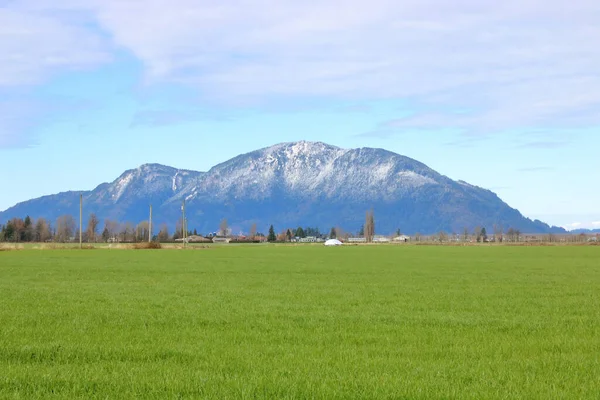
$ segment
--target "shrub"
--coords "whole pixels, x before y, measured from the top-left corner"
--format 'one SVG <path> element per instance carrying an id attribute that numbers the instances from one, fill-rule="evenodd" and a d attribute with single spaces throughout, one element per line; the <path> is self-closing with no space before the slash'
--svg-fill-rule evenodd
<path id="1" fill-rule="evenodd" d="M 160 243 L 158 242 L 144 242 L 140 243 L 135 243 L 133 247 L 135 249 L 141 250 L 148 249 L 161 249 L 162 247 Z"/>

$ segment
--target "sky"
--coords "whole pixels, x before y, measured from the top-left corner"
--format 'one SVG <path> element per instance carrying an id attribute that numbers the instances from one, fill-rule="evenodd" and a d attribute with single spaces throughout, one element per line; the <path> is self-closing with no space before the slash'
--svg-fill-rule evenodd
<path id="1" fill-rule="evenodd" d="M 453 179 L 460 179 L 491 190 L 526 216 L 568 228 L 600 228 L 598 156 L 600 139 L 600 1 L 523 0 L 498 2 L 475 0 L 322 0 L 318 1 L 272 0 L 210 0 L 0 0 L 0 158 L 4 167 L 0 175 L 0 211 L 28 199 L 67 190 L 88 190 L 142 164 L 152 162 L 201 171 L 239 154 L 278 143 L 300 140 L 320 141 L 346 148 L 381 147 L 418 160 Z"/>

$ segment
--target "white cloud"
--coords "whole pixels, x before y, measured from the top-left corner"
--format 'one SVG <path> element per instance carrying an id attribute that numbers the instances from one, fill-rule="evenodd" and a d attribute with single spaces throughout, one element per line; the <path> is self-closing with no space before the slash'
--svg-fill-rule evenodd
<path id="1" fill-rule="evenodd" d="M 146 70 L 145 82 L 182 84 L 194 88 L 205 98 L 220 102 L 268 104 L 274 100 L 318 97 L 349 100 L 407 98 L 425 109 L 424 113 L 398 124 L 397 129 L 452 126 L 474 134 L 526 126 L 570 127 L 600 124 L 600 116 L 596 111 L 600 103 L 600 57 L 595 38 L 600 37 L 600 3 L 594 0 L 581 0 L 569 3 L 537 0 L 490 2 L 427 0 L 373 0 L 368 2 L 333 0 L 315 2 L 248 0 L 215 1 L 189 0 L 67 0 L 57 3 L 49 0 L 22 0 L 3 12 L 4 38 L 1 43 L 0 84 L 25 83 L 41 79 L 48 71 L 93 65 L 106 60 L 105 49 L 113 44 L 129 51 L 142 62 Z M 461 114 L 448 114 L 448 108 L 469 110 Z M 106 35 L 99 34 L 98 25 Z"/>
<path id="2" fill-rule="evenodd" d="M 478 132 L 550 124 L 568 126 L 600 123 L 600 116 L 594 111 L 600 103 L 600 53 L 593 38 L 600 37 L 600 2 L 584 0 L 565 7 L 564 2 L 531 1 L 484 3 L 462 0 L 450 3 L 441 0 L 417 1 L 376 0 L 368 2 L 332 0 L 323 2 L 271 1 L 233 1 L 227 2 L 183 0 L 125 1 L 102 0 L 95 10 L 102 26 L 110 32 L 118 44 L 131 50 L 146 65 L 148 81 L 176 82 L 195 86 L 208 97 L 228 102 L 243 101 L 268 102 L 271 98 L 324 97 L 351 99 L 407 97 L 425 104 L 433 104 L 440 108 L 459 107 L 470 109 L 471 114 L 443 114 L 418 116 L 417 125 L 455 126 Z"/>
<path id="3" fill-rule="evenodd" d="M 592 230 L 599 229 L 600 227 L 600 221 L 596 221 L 592 222 L 577 222 L 564 225 L 564 228 L 570 231 L 574 230 L 583 229 L 588 229 Z"/>
<path id="4" fill-rule="evenodd" d="M 583 224 L 580 222 L 573 222 L 575 223 L 568 224 L 564 227 L 568 230 L 573 230 L 581 228 Z"/>
<path id="5" fill-rule="evenodd" d="M 54 72 L 91 67 L 110 60 L 110 54 L 107 49 L 105 42 L 98 33 L 91 30 L 84 25 L 85 19 L 73 21 L 73 15 L 68 16 L 60 14 L 56 10 L 48 11 L 17 7 L 5 7 L 0 9 L 0 87 L 35 84 L 40 82 Z"/>

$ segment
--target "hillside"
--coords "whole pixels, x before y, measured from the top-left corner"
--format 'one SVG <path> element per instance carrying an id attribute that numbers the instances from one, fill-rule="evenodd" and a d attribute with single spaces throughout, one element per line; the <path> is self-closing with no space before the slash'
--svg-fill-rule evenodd
<path id="1" fill-rule="evenodd" d="M 149 203 L 154 205 L 155 225 L 166 222 L 172 229 L 180 215 L 180 203 L 185 198 L 187 207 L 188 226 L 202 232 L 216 231 L 222 218 L 227 218 L 234 231 L 246 231 L 253 222 L 264 232 L 271 223 L 279 230 L 289 227 L 312 226 L 327 230 L 333 226 L 342 226 L 346 231 L 357 232 L 363 223 L 365 211 L 374 209 L 377 233 L 388 234 L 400 228 L 405 233 L 460 232 L 480 225 L 492 229 L 495 224 L 533 233 L 562 232 L 562 228 L 551 227 L 540 221 L 532 221 L 505 203 L 493 192 L 459 181 L 454 181 L 415 160 L 386 150 L 373 148 L 343 149 L 318 142 L 302 142 L 280 144 L 241 155 L 216 166 L 205 172 L 182 170 L 156 164 L 147 164 L 125 172 L 113 182 L 101 184 L 92 191 L 62 193 L 22 202 L 0 213 L 0 223 L 16 216 L 44 217 L 52 221 L 62 214 L 78 215 L 79 193 L 84 194 L 85 216 L 94 211 L 100 218 L 136 222 L 147 219 Z"/>

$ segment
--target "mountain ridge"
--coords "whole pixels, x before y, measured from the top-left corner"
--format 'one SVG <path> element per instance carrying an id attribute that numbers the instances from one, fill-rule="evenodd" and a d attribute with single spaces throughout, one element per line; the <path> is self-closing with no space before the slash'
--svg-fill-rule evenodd
<path id="1" fill-rule="evenodd" d="M 332 226 L 340 226 L 351 232 L 359 231 L 366 210 L 374 209 L 378 231 L 387 234 L 400 229 L 407 233 L 462 232 L 464 226 L 470 230 L 477 226 L 485 226 L 489 231 L 495 224 L 533 233 L 564 232 L 563 228 L 551 227 L 540 221 L 532 221 L 505 203 L 492 191 L 461 181 L 455 181 L 414 159 L 383 149 L 364 147 L 356 149 L 345 149 L 320 142 L 299 141 L 278 144 L 239 155 L 216 165 L 205 172 L 177 168 L 155 163 L 147 163 L 125 171 L 112 182 L 103 183 L 89 191 L 68 191 L 22 202 L 0 213 L 0 223 L 12 217 L 29 215 L 34 218 L 43 217 L 53 221 L 61 214 L 78 215 L 79 194 L 83 195 L 86 216 L 92 211 L 102 219 L 137 222 L 147 219 L 149 203 L 154 205 L 156 224 L 166 223 L 172 228 L 179 217 L 181 200 L 187 200 L 188 227 L 208 232 L 216 230 L 221 219 L 227 218 L 231 226 L 244 230 L 256 222 L 261 230 L 273 224 L 280 229 L 302 225 L 328 229 Z"/>

